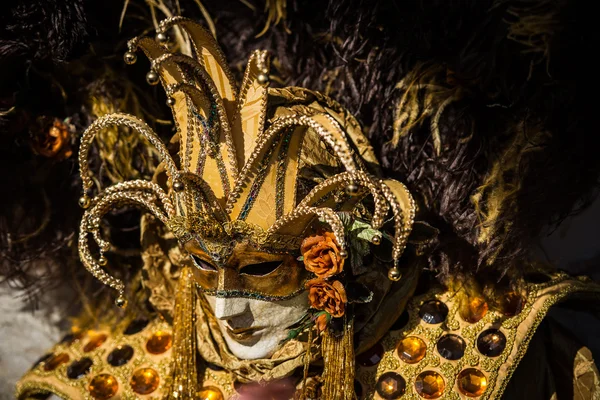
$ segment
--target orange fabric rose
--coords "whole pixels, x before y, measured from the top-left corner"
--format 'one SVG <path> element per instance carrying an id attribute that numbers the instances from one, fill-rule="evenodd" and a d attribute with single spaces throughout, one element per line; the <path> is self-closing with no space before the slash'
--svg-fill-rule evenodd
<path id="1" fill-rule="evenodd" d="M 346 293 L 343 284 L 339 281 L 328 282 L 317 278 L 307 282 L 306 286 L 309 291 L 309 303 L 311 307 L 319 310 L 323 310 L 327 312 L 333 317 L 340 317 L 344 315 L 345 311 L 345 305 L 347 301 Z"/>
<path id="2" fill-rule="evenodd" d="M 327 278 L 342 272 L 344 264 L 344 259 L 340 256 L 339 247 L 334 234 L 330 232 L 324 232 L 320 234 L 308 237 L 302 242 L 301 249 L 305 267 L 308 271 L 313 272 L 318 278 Z"/>

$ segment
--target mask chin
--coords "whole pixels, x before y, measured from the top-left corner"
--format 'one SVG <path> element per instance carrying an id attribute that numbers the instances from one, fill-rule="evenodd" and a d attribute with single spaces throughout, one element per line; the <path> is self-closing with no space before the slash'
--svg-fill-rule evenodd
<path id="1" fill-rule="evenodd" d="M 270 358 L 279 347 L 280 342 L 288 337 L 288 328 L 301 319 L 308 310 L 308 293 L 305 291 L 288 300 L 273 302 L 237 297 L 223 298 L 207 295 L 205 296 L 210 307 L 218 322 L 222 334 L 232 354 L 241 359 L 251 359 Z"/>

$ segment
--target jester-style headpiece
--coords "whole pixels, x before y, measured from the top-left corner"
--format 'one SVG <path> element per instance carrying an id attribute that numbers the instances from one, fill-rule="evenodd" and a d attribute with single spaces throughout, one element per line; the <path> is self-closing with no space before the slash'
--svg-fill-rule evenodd
<path id="1" fill-rule="evenodd" d="M 178 131 L 170 142 L 180 148 L 173 155 L 148 125 L 134 116 L 123 114 L 105 115 L 94 122 L 82 136 L 79 158 L 84 194 L 79 202 L 86 210 L 82 220 L 79 242 L 80 259 L 94 276 L 120 293 L 118 303 L 123 303 L 124 283 L 103 270 L 106 261 L 103 255 L 111 246 L 101 238 L 99 227 L 102 217 L 114 207 L 135 206 L 144 208 L 165 224 L 182 244 L 192 241 L 217 264 L 226 260 L 236 244 L 246 243 L 259 250 L 274 253 L 297 253 L 305 231 L 316 219 L 329 226 L 340 246 L 342 258 L 347 255 L 347 242 L 338 212 L 357 213 L 375 229 L 379 229 L 391 211 L 395 232 L 393 236 L 393 263 L 389 272 L 390 279 L 398 279 L 397 263 L 403 251 L 414 217 L 414 202 L 404 185 L 394 180 L 382 180 L 373 151 L 355 119 L 337 103 L 323 95 L 302 88 L 292 87 L 277 89 L 269 87 L 269 60 L 266 52 L 257 50 L 251 54 L 240 88 L 236 85 L 222 53 L 212 35 L 193 21 L 178 17 L 161 22 L 156 38 L 136 38 L 130 41 L 125 61 L 133 64 L 136 60 L 135 50 L 141 49 L 151 61 L 151 68 L 146 77 L 149 84 L 163 83 Z M 126 181 L 107 188 L 90 199 L 93 185 L 88 166 L 88 155 L 93 138 L 101 130 L 112 125 L 120 125 L 139 132 L 158 150 L 167 179 Z M 191 45 L 190 54 L 172 53 L 164 46 L 165 32 L 174 26 L 188 34 Z M 88 241 L 90 233 L 98 245 L 100 256 L 92 254 Z M 383 238 L 375 235 L 371 240 L 377 245 Z"/>

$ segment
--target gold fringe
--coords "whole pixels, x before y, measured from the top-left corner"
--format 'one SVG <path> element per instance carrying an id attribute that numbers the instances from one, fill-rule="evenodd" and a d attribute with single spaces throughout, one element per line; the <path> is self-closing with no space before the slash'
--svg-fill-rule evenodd
<path id="1" fill-rule="evenodd" d="M 196 360 L 197 349 L 196 336 L 194 331 L 195 321 L 196 289 L 193 282 L 192 272 L 189 267 L 185 267 L 182 271 L 179 281 L 174 310 L 174 319 L 173 326 L 174 336 L 173 355 L 171 369 L 172 378 L 170 387 L 167 393 L 166 400 L 194 399 L 197 396 L 198 380 Z"/>
<path id="2" fill-rule="evenodd" d="M 312 349 L 313 333 L 313 329 L 316 329 L 316 326 L 311 326 L 308 333 L 307 348 L 306 352 L 304 356 L 303 374 L 302 389 L 300 400 L 306 399 L 306 394 L 308 373 L 312 357 Z"/>
<path id="3" fill-rule="evenodd" d="M 323 335 L 322 342 L 322 353 L 324 362 L 323 385 L 321 400 L 350 400 L 354 399 L 354 377 L 355 371 L 353 339 L 353 321 L 349 322 L 345 321 L 344 331 L 342 336 L 338 337 L 334 337 L 326 329 Z"/>

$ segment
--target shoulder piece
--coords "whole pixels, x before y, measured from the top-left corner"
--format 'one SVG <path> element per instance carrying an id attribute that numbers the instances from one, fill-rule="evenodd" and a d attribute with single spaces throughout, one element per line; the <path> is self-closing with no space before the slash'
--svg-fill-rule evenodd
<path id="1" fill-rule="evenodd" d="M 455 293 L 432 290 L 411 300 L 405 312 L 394 325 L 389 333 L 375 346 L 357 358 L 357 392 L 364 392 L 365 398 L 384 399 L 482 399 L 496 399 L 501 398 L 505 388 L 518 364 L 523 357 L 536 330 L 551 306 L 570 296 L 581 296 L 600 301 L 600 286 L 585 278 L 574 278 L 562 273 L 537 277 L 536 283 L 528 283 L 526 298 L 515 293 L 507 293 L 507 297 L 501 301 L 505 306 L 502 311 L 490 310 L 482 299 L 474 308 L 475 312 L 469 315 L 459 312 L 458 297 Z"/>
<path id="2" fill-rule="evenodd" d="M 140 394 L 147 394 L 149 399 L 159 399 L 169 374 L 171 350 L 173 340 L 171 328 L 167 323 L 157 318 L 151 321 L 143 320 L 135 320 L 120 329 L 105 327 L 95 330 L 79 331 L 66 336 L 35 364 L 32 368 L 17 384 L 16 397 L 20 399 L 28 399 L 39 395 L 54 394 L 66 399 L 138 399 Z"/>
<path id="3" fill-rule="evenodd" d="M 135 399 L 156 400 L 166 398 L 166 391 L 169 386 L 173 339 L 172 326 L 158 317 L 152 320 L 133 320 L 116 328 L 107 326 L 93 330 L 81 330 L 67 335 L 33 366 L 17 384 L 16 398 L 20 400 L 35 399 L 51 394 L 67 399 L 106 400 L 126 400 Z M 198 390 L 199 398 L 221 399 L 233 393 L 233 384 L 227 373 L 220 368 L 207 366 L 203 372 L 203 387 Z"/>

